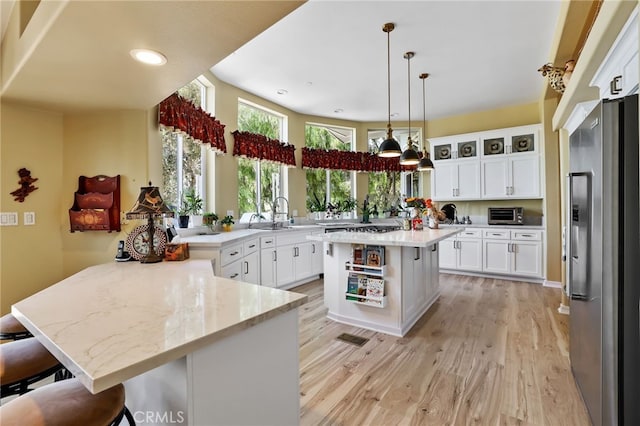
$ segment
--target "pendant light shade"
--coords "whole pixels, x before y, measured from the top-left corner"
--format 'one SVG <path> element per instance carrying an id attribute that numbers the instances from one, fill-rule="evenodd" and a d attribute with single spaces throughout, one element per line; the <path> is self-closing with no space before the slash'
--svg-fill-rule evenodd
<path id="1" fill-rule="evenodd" d="M 434 165 L 430 158 L 430 154 L 427 150 L 426 146 L 427 142 L 426 135 L 426 110 L 425 81 L 429 74 L 427 73 L 423 73 L 418 76 L 423 82 L 423 139 L 423 147 L 424 149 L 422 158 L 419 163 L 417 169 L 419 171 L 430 171 L 434 169 Z"/>
<path id="2" fill-rule="evenodd" d="M 385 23 L 382 30 L 387 34 L 387 43 L 388 87 L 388 113 L 387 138 L 382 143 L 379 148 L 377 155 L 381 157 L 396 157 L 400 156 L 402 152 L 399 143 L 393 137 L 393 131 L 391 125 L 390 87 L 390 32 L 394 30 L 395 26 L 393 23 Z"/>
<path id="3" fill-rule="evenodd" d="M 411 58 L 415 55 L 414 52 L 406 52 L 403 58 L 407 59 L 408 68 L 408 114 L 409 112 L 408 125 L 409 129 L 408 130 L 407 149 L 401 154 L 400 161 L 401 165 L 409 166 L 413 166 L 419 164 L 420 158 L 413 146 L 413 143 L 411 137 L 411 101 L 410 92 L 411 94 L 410 86 L 411 88 L 410 77 L 411 74 L 410 69 L 410 62 Z"/>

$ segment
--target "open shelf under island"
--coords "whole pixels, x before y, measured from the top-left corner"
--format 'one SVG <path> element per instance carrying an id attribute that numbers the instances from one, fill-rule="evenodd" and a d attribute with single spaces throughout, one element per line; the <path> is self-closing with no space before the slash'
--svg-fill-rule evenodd
<path id="1" fill-rule="evenodd" d="M 337 232 L 314 235 L 306 238 L 324 242 L 324 298 L 328 318 L 342 323 L 403 337 L 437 299 L 439 294 L 438 242 L 457 234 L 461 229 L 444 229 L 416 231 L 396 231 L 379 234 L 373 233 Z M 370 260 L 366 254 L 371 248 L 376 255 Z M 369 282 L 374 285 L 376 289 L 369 289 Z"/>

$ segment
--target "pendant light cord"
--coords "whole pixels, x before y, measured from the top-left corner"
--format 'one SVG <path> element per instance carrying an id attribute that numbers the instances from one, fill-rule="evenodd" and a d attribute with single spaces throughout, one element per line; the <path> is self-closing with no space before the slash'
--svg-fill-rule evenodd
<path id="1" fill-rule="evenodd" d="M 408 149 L 412 148 L 411 131 L 411 99 L 410 92 L 411 94 L 410 85 L 411 85 L 410 80 L 410 74 L 411 76 L 410 67 L 410 61 L 413 55 L 413 52 L 408 52 L 404 55 L 407 59 L 408 67 L 407 65 L 408 73 L 408 114 L 409 114 L 408 121 Z"/>

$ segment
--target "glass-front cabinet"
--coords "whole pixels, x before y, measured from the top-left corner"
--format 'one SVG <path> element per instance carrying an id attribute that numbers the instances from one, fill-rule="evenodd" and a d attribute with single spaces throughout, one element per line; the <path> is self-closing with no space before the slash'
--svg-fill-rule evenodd
<path id="1" fill-rule="evenodd" d="M 473 159 L 478 157 L 478 139 L 476 135 L 457 135 L 459 136 L 451 137 L 439 138 L 432 140 L 431 145 L 432 149 L 431 149 L 433 161 L 453 160 L 462 159 Z"/>
<path id="2" fill-rule="evenodd" d="M 482 154 L 483 157 L 490 157 L 515 154 L 535 154 L 538 150 L 538 144 L 537 129 L 533 129 L 528 127 L 514 129 L 506 134 L 504 131 L 498 133 L 494 131 L 483 134 L 481 138 Z"/>

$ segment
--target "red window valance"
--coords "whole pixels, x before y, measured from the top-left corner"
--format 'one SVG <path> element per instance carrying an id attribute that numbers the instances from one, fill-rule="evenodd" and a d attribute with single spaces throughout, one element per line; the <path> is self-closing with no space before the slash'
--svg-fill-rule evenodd
<path id="1" fill-rule="evenodd" d="M 201 108 L 196 106 L 188 100 L 174 93 L 159 104 L 159 123 L 175 131 L 183 132 L 198 142 L 208 144 L 214 150 L 226 153 L 226 145 L 224 135 L 224 131 L 225 125 L 223 124 Z"/>
<path id="2" fill-rule="evenodd" d="M 302 168 L 308 168 L 342 170 L 364 172 L 379 172 L 392 171 L 396 172 L 405 171 L 412 171 L 416 169 L 416 166 L 400 166 L 398 158 L 384 158 L 368 152 L 316 149 L 304 147 L 302 149 Z"/>
<path id="3" fill-rule="evenodd" d="M 233 155 L 265 161 L 280 163 L 292 167 L 296 167 L 295 156 L 295 146 L 280 141 L 276 139 L 272 139 L 262 135 L 248 132 L 242 132 L 237 130 L 232 133 L 234 137 L 234 144 Z"/>

